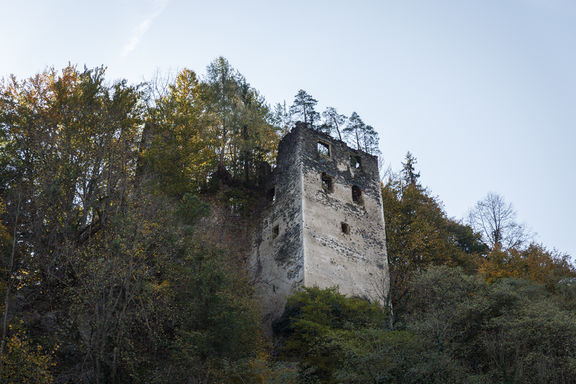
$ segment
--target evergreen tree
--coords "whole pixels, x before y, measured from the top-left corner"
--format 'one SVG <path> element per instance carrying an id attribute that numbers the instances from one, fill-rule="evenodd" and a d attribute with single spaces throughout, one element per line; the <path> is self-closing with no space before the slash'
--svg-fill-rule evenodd
<path id="1" fill-rule="evenodd" d="M 342 137 L 341 128 L 346 120 L 347 118 L 345 115 L 339 114 L 335 108 L 331 107 L 327 107 L 325 111 L 322 114 L 324 121 L 323 126 L 326 127 L 325 131 L 330 134 L 336 131 L 339 141 L 343 139 Z"/>
<path id="2" fill-rule="evenodd" d="M 286 106 L 285 102 L 281 103 L 278 103 L 275 105 L 270 118 L 271 124 L 277 128 L 282 134 L 286 134 L 292 128 L 292 123 L 290 118 L 290 114 Z"/>
<path id="3" fill-rule="evenodd" d="M 242 237 L 250 232 L 250 220 L 230 214 L 230 205 L 242 204 L 246 213 L 261 194 L 243 186 L 256 184 L 260 164 L 273 163 L 280 129 L 289 126 L 285 105 L 270 114 L 263 97 L 222 57 L 212 63 L 204 80 L 186 68 L 160 92 L 145 93 L 123 81 L 107 84 L 104 68 L 49 70 L 22 81 L 13 77 L 0 84 L 0 284 L 2 324 L 0 355 L 0 381 L 13 383 L 193 383 L 288 382 L 369 383 L 547 383 L 576 384 L 575 366 L 576 356 L 576 270 L 567 255 L 519 240 L 513 208 L 499 197 L 490 196 L 477 206 L 478 230 L 446 216 L 440 201 L 421 185 L 416 158 L 408 153 L 399 174 L 392 174 L 382 187 L 395 322 L 387 322 L 393 313 L 359 298 L 346 298 L 334 289 L 306 288 L 289 297 L 284 315 L 275 325 L 279 342 L 273 354 L 261 337 L 259 315 L 245 264 Z M 319 127 L 315 101 L 304 90 L 295 113 L 316 129 L 328 129 L 339 134 L 344 117 L 331 108 L 325 110 L 323 127 Z M 342 133 L 359 149 L 374 153 L 377 149 L 377 134 L 354 113 Z M 216 193 L 206 187 L 218 171 L 230 177 L 231 185 Z"/>
<path id="4" fill-rule="evenodd" d="M 207 78 L 203 81 L 198 80 L 195 73 L 186 69 L 178 75 L 174 84 L 169 85 L 167 94 L 157 99 L 150 111 L 149 123 L 151 142 L 144 154 L 154 170 L 154 174 L 159 182 L 170 179 L 170 184 L 180 196 L 187 191 L 195 193 L 206 187 L 211 176 L 218 175 L 225 183 L 242 182 L 247 185 L 257 184 L 259 174 L 265 165 L 273 162 L 278 139 L 277 131 L 271 123 L 268 108 L 263 98 L 253 89 L 242 75 L 232 68 L 226 59 L 220 57 L 209 65 Z"/>
<path id="5" fill-rule="evenodd" d="M 0 87 L 0 135 L 4 150 L 0 158 L 8 167 L 0 169 L 2 200 L 6 202 L 0 225 L 2 313 L 10 327 L 3 337 L 4 354 L 0 354 L 2 378 L 20 382 L 68 382 L 120 383 L 141 382 L 188 382 L 190 375 L 200 382 L 223 382 L 231 365 L 255 358 L 261 342 L 256 311 L 240 258 L 206 245 L 194 226 L 197 218 L 206 213 L 206 206 L 194 193 L 218 164 L 220 127 L 212 123 L 215 108 L 206 106 L 205 88 L 192 71 L 185 70 L 144 115 L 141 91 L 122 82 L 106 85 L 103 68 L 79 70 L 67 66 L 61 73 L 51 70 L 21 82 L 14 79 Z M 244 82 L 235 92 L 243 107 L 236 110 L 239 124 L 250 128 L 228 135 L 232 156 L 225 157 L 226 165 L 244 171 L 246 153 L 272 155 L 278 137 L 265 121 L 267 114 L 261 98 Z M 142 146 L 142 124 L 145 120 L 152 139 Z M 137 173 L 142 154 L 151 165 L 147 172 Z M 27 336 L 14 327 L 20 319 Z M 8 246 L 5 226 L 11 234 Z"/>
<path id="6" fill-rule="evenodd" d="M 343 130 L 346 136 L 347 141 L 350 145 L 354 145 L 357 149 L 361 149 L 361 138 L 362 134 L 361 133 L 364 128 L 365 130 L 365 124 L 357 113 L 353 112 L 349 118 L 347 125 Z"/>
<path id="7" fill-rule="evenodd" d="M 392 174 L 382 189 L 383 207 L 386 218 L 387 248 L 390 268 L 392 301 L 396 313 L 402 312 L 407 302 L 407 285 L 412 273 L 424 270 L 432 265 L 441 265 L 460 266 L 470 273 L 476 269 L 481 255 L 487 250 L 480 240 L 480 235 L 473 232 L 471 228 L 447 217 L 439 201 L 418 183 L 419 173 L 415 170 L 416 159 L 409 153 L 400 176 Z"/>
<path id="8" fill-rule="evenodd" d="M 342 130 L 349 145 L 354 146 L 358 149 L 370 154 L 378 154 L 379 152 L 378 146 L 379 142 L 378 134 L 377 133 L 372 126 L 366 125 L 357 113 L 353 112 L 351 116 L 349 117 L 347 126 Z"/>
<path id="9" fill-rule="evenodd" d="M 294 101 L 290 109 L 290 114 L 293 120 L 300 119 L 306 124 L 315 130 L 319 119 L 319 113 L 315 111 L 315 107 L 318 101 L 315 99 L 304 90 L 299 90 L 295 96 Z"/>
<path id="10" fill-rule="evenodd" d="M 269 124 L 269 110 L 264 100 L 239 72 L 232 68 L 225 58 L 219 57 L 208 66 L 206 79 L 204 83 L 203 102 L 207 112 L 206 116 L 211 126 L 214 130 L 217 143 L 216 150 L 218 158 L 218 174 L 226 179 L 230 174 L 237 179 L 243 177 L 246 182 L 259 167 L 261 162 L 271 162 L 278 140 L 278 136 L 273 126 Z"/>
<path id="11" fill-rule="evenodd" d="M 409 152 L 407 152 L 404 163 L 402 163 L 402 169 L 401 173 L 403 178 L 404 183 L 407 185 L 419 186 L 418 180 L 421 174 L 415 170 L 415 164 L 417 164 L 416 158 Z"/>

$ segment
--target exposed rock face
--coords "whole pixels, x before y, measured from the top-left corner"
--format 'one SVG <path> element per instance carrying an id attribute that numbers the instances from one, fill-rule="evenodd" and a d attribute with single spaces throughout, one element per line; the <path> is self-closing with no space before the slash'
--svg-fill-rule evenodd
<path id="1" fill-rule="evenodd" d="M 342 294 L 364 297 L 383 303 L 389 289 L 389 280 L 384 223 L 377 157 L 350 148 L 344 143 L 299 124 L 280 142 L 277 165 L 268 187 L 269 204 L 264 210 L 260 227 L 255 236 L 252 253 L 249 259 L 249 267 L 255 279 L 264 312 L 264 322 L 269 328 L 272 321 L 281 315 L 288 295 L 302 286 L 317 286 L 323 288 L 337 286 Z"/>

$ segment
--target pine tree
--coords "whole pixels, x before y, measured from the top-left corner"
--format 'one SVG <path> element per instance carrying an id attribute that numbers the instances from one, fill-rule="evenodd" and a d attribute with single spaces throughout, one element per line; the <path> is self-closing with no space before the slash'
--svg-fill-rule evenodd
<path id="1" fill-rule="evenodd" d="M 412 152 L 407 152 L 404 163 L 402 163 L 403 168 L 401 172 L 402 176 L 403 176 L 403 180 L 406 185 L 410 185 L 419 186 L 418 180 L 421 174 L 415 170 L 415 164 L 417 164 L 417 159 L 410 153 Z"/>
<path id="2" fill-rule="evenodd" d="M 305 124 L 314 129 L 316 129 L 316 125 L 319 120 L 319 114 L 314 109 L 317 104 L 317 100 L 315 99 L 304 90 L 299 90 L 295 96 L 294 101 L 290 109 L 290 114 L 293 120 L 295 119 L 302 119 Z"/>
<path id="3" fill-rule="evenodd" d="M 326 127 L 325 130 L 329 135 L 333 132 L 336 132 L 338 136 L 339 140 L 342 140 L 341 128 L 347 118 L 346 116 L 338 113 L 334 107 L 327 107 L 325 111 L 322 114 L 324 121 L 323 126 Z"/>
<path id="4" fill-rule="evenodd" d="M 379 142 L 378 134 L 371 125 L 366 125 L 357 113 L 353 112 L 351 116 L 349 117 L 347 125 L 343 130 L 347 142 L 352 146 L 354 146 L 358 149 L 370 154 L 378 154 L 379 152 L 378 146 Z"/>

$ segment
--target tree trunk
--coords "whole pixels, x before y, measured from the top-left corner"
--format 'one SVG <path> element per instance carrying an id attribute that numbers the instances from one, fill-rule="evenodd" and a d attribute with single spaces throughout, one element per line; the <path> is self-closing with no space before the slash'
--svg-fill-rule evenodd
<path id="1" fill-rule="evenodd" d="M 0 346 L 0 369 L 2 365 L 7 334 L 8 317 L 9 307 L 9 301 L 11 292 L 12 278 L 12 272 L 14 264 L 15 253 L 17 241 L 17 230 L 18 220 L 20 211 L 20 207 L 21 199 L 19 194 L 15 217 L 11 252 L 8 270 L 8 274 L 7 278 L 5 300 L 4 299 L 5 305 L 2 326 L 2 332 Z"/>

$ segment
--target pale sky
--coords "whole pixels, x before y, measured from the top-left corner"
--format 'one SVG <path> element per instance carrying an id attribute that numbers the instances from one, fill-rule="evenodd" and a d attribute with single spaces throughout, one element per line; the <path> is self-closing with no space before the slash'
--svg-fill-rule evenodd
<path id="1" fill-rule="evenodd" d="M 319 100 L 319 110 L 331 105 L 348 115 L 355 111 L 379 132 L 385 165 L 397 170 L 407 150 L 417 156 L 422 183 L 441 199 L 449 216 L 459 218 L 490 191 L 502 194 L 517 209 L 519 221 L 526 224 L 544 245 L 576 256 L 575 150 L 576 138 L 576 4 L 575 0 L 509 0 L 247 1 L 121 0 L 82 1 L 78 0 L 0 0 L 0 78 L 14 73 L 19 78 L 28 77 L 50 66 L 61 68 L 69 62 L 82 66 L 106 65 L 109 80 L 125 78 L 134 83 L 151 79 L 156 71 L 166 74 L 186 67 L 204 75 L 206 66 L 219 55 L 226 57 L 271 104 L 285 100 L 289 105 L 297 91 L 302 88 Z"/>

